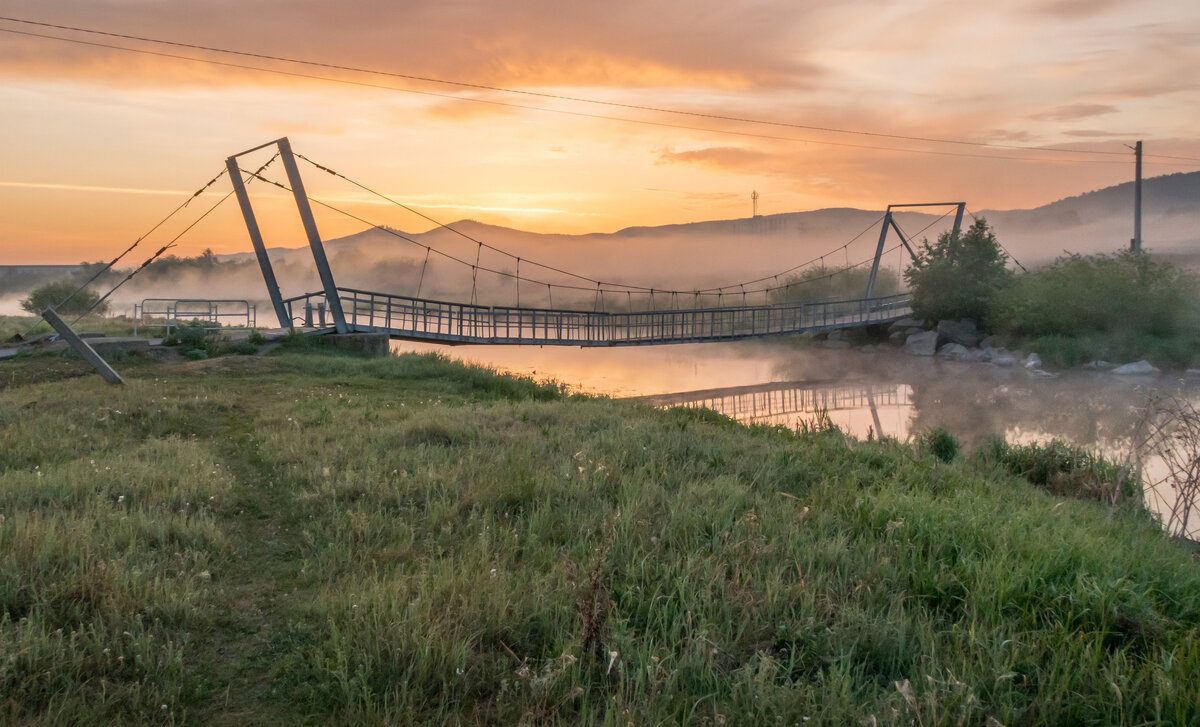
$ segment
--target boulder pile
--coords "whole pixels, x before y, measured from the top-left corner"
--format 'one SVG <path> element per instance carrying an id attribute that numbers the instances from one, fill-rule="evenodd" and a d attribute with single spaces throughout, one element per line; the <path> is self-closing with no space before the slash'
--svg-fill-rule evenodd
<path id="1" fill-rule="evenodd" d="M 997 339 L 980 331 L 975 321 L 970 319 L 952 320 L 940 320 L 935 327 L 914 318 L 902 318 L 888 326 L 888 342 L 910 355 L 936 357 L 945 360 L 989 363 L 1002 367 L 1022 366 L 1031 377 L 1051 377 L 1055 375 L 1043 369 L 1040 357 L 1036 354 L 1010 350 L 996 345 Z M 1125 376 L 1147 376 L 1159 374 L 1159 370 L 1145 360 L 1119 366 L 1105 361 L 1093 361 L 1084 365 L 1083 369 Z"/>

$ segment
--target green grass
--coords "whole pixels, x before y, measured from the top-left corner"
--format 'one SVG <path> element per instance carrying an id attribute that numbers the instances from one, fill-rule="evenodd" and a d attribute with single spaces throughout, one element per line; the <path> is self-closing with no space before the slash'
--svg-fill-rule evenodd
<path id="1" fill-rule="evenodd" d="M 961 456 L 948 463 L 893 440 L 857 442 L 825 427 L 802 433 L 741 426 L 705 410 L 661 410 L 598 398 L 566 397 L 555 387 L 422 356 L 364 359 L 298 348 L 272 359 L 236 358 L 138 368 L 121 389 L 93 377 L 11 385 L 0 396 L 0 722 L 20 724 L 804 724 L 1020 725 L 1025 724 L 1194 724 L 1200 721 L 1200 566 L 1165 539 L 1145 512 L 1055 496 L 1010 473 L 1011 462 Z"/>

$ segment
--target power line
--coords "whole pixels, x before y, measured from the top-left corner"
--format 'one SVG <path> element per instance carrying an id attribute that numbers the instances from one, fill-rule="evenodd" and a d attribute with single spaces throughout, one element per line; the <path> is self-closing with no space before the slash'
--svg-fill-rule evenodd
<path id="1" fill-rule="evenodd" d="M 905 148 L 832 141 L 689 125 L 591 113 L 455 95 L 353 80 L 175 54 L 4 28 L 0 28 L 1 32 L 127 52 L 296 78 L 440 98 L 444 99 L 578 117 L 665 128 L 750 138 L 910 154 L 1041 163 L 1076 164 L 1123 164 L 1127 162 L 1114 160 L 1035 158 Z M 1180 163 L 1146 162 L 1158 166 L 1185 166 Z"/>
<path id="2" fill-rule="evenodd" d="M 1125 157 L 1128 152 L 1063 148 L 1050 148 L 898 134 L 812 125 L 684 110 L 501 87 L 280 56 L 222 48 L 1 16 L 0 20 L 56 29 L 237 56 L 459 87 L 573 102 L 707 119 L 868 137 L 1042 153 L 1116 156 Z M 681 128 L 718 133 L 739 133 L 726 130 L 657 123 L 643 120 L 567 111 L 415 90 L 279 70 L 151 51 L 122 46 L 0 28 L 4 32 L 125 51 L 277 74 L 476 102 L 610 120 Z M 820 140 L 741 133 L 740 135 L 801 142 L 914 153 L 972 156 L 941 152 L 862 145 L 842 144 Z M 1039 160 L 978 154 L 978 158 L 1038 161 Z M 1145 155 L 1199 163 L 1200 158 Z M 1046 160 L 1041 161 L 1068 162 L 1072 160 Z"/>

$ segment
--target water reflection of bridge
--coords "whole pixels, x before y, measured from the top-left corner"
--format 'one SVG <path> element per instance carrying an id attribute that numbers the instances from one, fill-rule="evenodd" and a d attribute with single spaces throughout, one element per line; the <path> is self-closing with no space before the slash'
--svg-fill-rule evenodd
<path id="1" fill-rule="evenodd" d="M 876 433 L 884 432 L 878 414 L 879 407 L 896 408 L 910 404 L 911 391 L 908 386 L 894 383 L 860 382 L 783 382 L 737 387 L 720 388 L 641 397 L 636 400 L 656 406 L 683 406 L 708 408 L 742 422 L 751 423 L 788 423 L 783 420 L 790 416 L 822 412 L 855 411 L 870 411 Z"/>

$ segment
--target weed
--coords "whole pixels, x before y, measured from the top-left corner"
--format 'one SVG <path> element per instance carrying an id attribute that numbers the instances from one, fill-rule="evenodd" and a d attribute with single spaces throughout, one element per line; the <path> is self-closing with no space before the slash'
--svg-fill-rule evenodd
<path id="1" fill-rule="evenodd" d="M 917 436 L 918 450 L 930 455 L 943 462 L 948 463 L 957 458 L 960 450 L 960 445 L 956 438 L 948 431 L 941 427 L 935 427 Z"/>

